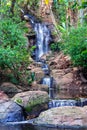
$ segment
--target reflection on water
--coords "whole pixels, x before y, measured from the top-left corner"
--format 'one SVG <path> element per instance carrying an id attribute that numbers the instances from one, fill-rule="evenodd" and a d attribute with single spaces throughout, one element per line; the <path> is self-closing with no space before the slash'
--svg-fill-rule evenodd
<path id="1" fill-rule="evenodd" d="M 0 130 L 87 130 L 87 128 L 59 128 L 55 129 L 57 128 L 52 128 L 42 127 L 30 125 L 26 124 L 27 125 L 21 124 L 23 125 L 12 125 L 4 126 L 0 125 Z"/>

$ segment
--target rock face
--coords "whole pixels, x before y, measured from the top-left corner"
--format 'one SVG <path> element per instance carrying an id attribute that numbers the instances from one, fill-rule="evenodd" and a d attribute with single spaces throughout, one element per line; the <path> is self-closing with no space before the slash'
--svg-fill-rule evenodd
<path id="1" fill-rule="evenodd" d="M 42 91 L 46 91 L 47 93 L 48 89 L 48 86 L 46 85 L 41 84 L 37 84 L 37 82 L 36 81 L 32 82 L 31 89 L 31 90 L 35 91 L 39 90 Z"/>
<path id="2" fill-rule="evenodd" d="M 40 115 L 35 121 L 36 124 L 43 125 L 43 124 L 46 125 L 63 126 L 63 125 L 66 126 L 87 126 L 87 106 L 83 107 L 78 107 L 72 106 L 74 107 L 68 106 L 65 107 L 53 108 L 41 113 Z"/>
<path id="3" fill-rule="evenodd" d="M 24 120 L 23 111 L 22 113 L 22 108 L 18 105 L 15 103 L 11 101 L 4 101 L 2 102 L 1 100 L 0 105 L 0 123 L 11 122 L 21 121 Z"/>
<path id="4" fill-rule="evenodd" d="M 73 83 L 73 77 L 72 68 L 68 66 L 72 65 L 71 64 L 70 57 L 69 56 L 65 56 L 62 52 L 59 52 L 57 55 L 56 53 L 47 60 L 49 61 L 47 61 L 50 67 L 52 77 L 53 77 L 56 83 L 56 87 L 59 89 L 69 89 L 69 86 L 70 88 L 72 81 Z"/>
<path id="5" fill-rule="evenodd" d="M 70 86 L 73 81 L 73 74 L 74 73 L 70 72 L 65 73 L 64 70 L 52 70 L 52 76 L 53 76 L 55 80 L 57 85 L 58 85 L 59 89 L 66 89 L 70 88 Z"/>
<path id="6" fill-rule="evenodd" d="M 33 109 L 37 106 L 39 106 L 38 111 L 37 109 L 37 112 L 38 112 L 40 108 L 41 110 L 40 105 L 42 106 L 42 104 L 44 104 L 48 102 L 48 96 L 47 92 L 41 91 L 28 91 L 26 92 L 20 93 L 15 95 L 13 98 L 14 101 L 24 107 L 27 112 L 32 112 L 34 110 L 36 111 L 35 109 Z"/>
<path id="7" fill-rule="evenodd" d="M 9 97 L 13 97 L 16 93 L 20 92 L 22 90 L 19 89 L 13 84 L 9 82 L 5 82 L 1 84 L 0 89 L 0 90 L 5 92 Z"/>

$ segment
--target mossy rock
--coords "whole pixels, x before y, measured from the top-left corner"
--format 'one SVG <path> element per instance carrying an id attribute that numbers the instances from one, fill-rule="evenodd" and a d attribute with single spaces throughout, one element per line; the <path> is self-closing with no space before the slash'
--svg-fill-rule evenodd
<path id="1" fill-rule="evenodd" d="M 33 111 L 31 110 L 38 105 L 40 105 L 48 102 L 49 98 L 48 94 L 46 93 L 48 92 L 40 91 L 26 91 L 28 92 L 23 92 L 15 95 L 12 99 L 13 100 L 18 104 L 24 107 L 26 111 L 31 112 L 29 111 Z"/>

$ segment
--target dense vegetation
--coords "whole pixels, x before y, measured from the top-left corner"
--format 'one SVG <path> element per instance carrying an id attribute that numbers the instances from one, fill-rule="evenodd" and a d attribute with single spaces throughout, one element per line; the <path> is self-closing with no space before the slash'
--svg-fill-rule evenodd
<path id="1" fill-rule="evenodd" d="M 71 30 L 68 34 L 67 32 L 65 36 L 64 34 L 63 40 L 64 39 L 62 44 L 61 44 L 63 51 L 64 49 L 65 54 L 66 54 L 70 55 L 73 65 L 75 66 L 87 68 L 87 27 L 86 25 L 84 26 L 78 27 L 76 30 L 75 28 L 71 29 Z"/>
<path id="2" fill-rule="evenodd" d="M 54 4 L 53 9 L 56 17 L 59 23 L 59 25 L 57 25 L 57 29 L 60 30 L 61 34 L 62 37 L 60 41 L 51 45 L 52 50 L 55 51 L 59 49 L 58 46 L 59 46 L 62 51 L 64 51 L 65 54 L 70 55 L 73 65 L 74 66 L 80 67 L 87 68 L 87 2 L 85 0 L 81 1 L 74 0 L 69 1 L 63 0 L 54 0 Z"/>
<path id="3" fill-rule="evenodd" d="M 11 5 L 10 1 L 4 1 L 6 2 L 2 2 L 1 5 L 0 11 L 1 13 L 0 18 L 1 16 L 0 25 L 0 67 L 3 73 L 3 69 L 4 70 L 7 72 L 8 69 L 10 72 L 10 74 L 7 73 L 6 76 L 7 74 L 10 78 L 12 82 L 16 83 L 20 82 L 28 84 L 27 83 L 27 75 L 25 79 L 26 71 L 26 69 L 29 64 L 29 53 L 26 47 L 27 42 L 27 38 L 25 37 L 25 33 L 27 30 L 25 26 L 25 22 L 22 22 L 19 15 L 19 12 L 14 11 L 10 12 L 9 12 L 11 8 L 10 5 Z"/>

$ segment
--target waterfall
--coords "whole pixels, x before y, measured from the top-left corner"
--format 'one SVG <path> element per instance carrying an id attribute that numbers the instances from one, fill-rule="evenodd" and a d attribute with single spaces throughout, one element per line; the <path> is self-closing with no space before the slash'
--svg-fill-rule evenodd
<path id="1" fill-rule="evenodd" d="M 77 106 L 77 101 L 75 100 L 54 100 L 50 101 L 48 105 L 49 105 L 49 108 L 57 107 L 66 106 Z"/>
<path id="2" fill-rule="evenodd" d="M 49 26 L 44 23 L 42 23 L 37 20 L 36 19 L 35 17 L 29 14 L 26 15 L 24 15 L 24 18 L 29 21 L 29 22 L 34 30 L 36 34 L 36 60 L 39 61 L 42 55 L 47 54 L 49 50 L 49 43 L 51 39 L 51 35 L 50 31 L 48 27 Z"/>
<path id="3" fill-rule="evenodd" d="M 36 60 L 40 60 L 41 56 L 48 53 L 49 49 L 49 45 L 50 39 L 51 35 L 50 37 L 50 32 L 47 26 L 48 25 L 46 25 L 42 23 L 35 23 L 34 30 L 36 33 L 36 47 L 37 45 L 36 52 Z"/>
<path id="4" fill-rule="evenodd" d="M 24 18 L 28 20 L 30 23 L 36 34 L 36 43 L 35 58 L 38 63 L 40 62 L 42 65 L 41 67 L 45 74 L 45 75 L 42 80 L 41 84 L 47 85 L 49 89 L 49 96 L 51 100 L 50 101 L 48 104 L 49 108 L 64 106 L 82 106 L 87 105 L 87 99 L 81 99 L 77 101 L 78 100 L 74 100 L 68 99 L 70 100 L 64 99 L 66 100 L 56 99 L 55 94 L 56 89 L 54 87 L 54 81 L 53 77 L 50 76 L 50 70 L 48 65 L 47 65 L 45 60 L 42 59 L 44 58 L 41 58 L 43 55 L 48 53 L 49 49 L 49 43 L 51 39 L 51 36 L 50 31 L 48 27 L 45 23 L 42 23 L 36 20 L 37 19 L 33 16 L 28 14 L 29 15 L 25 15 Z"/>
<path id="5" fill-rule="evenodd" d="M 42 84 L 46 85 L 50 88 L 52 88 L 53 84 L 53 77 L 44 77 L 42 80 Z"/>

